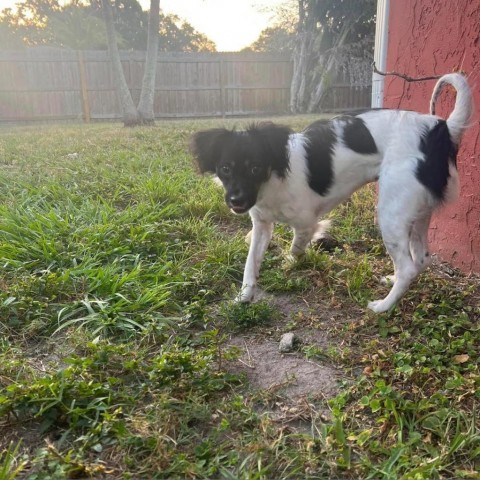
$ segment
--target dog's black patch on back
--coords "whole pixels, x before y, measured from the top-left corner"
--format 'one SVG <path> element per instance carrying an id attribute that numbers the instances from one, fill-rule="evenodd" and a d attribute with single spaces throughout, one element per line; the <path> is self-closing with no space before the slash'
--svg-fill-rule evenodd
<path id="1" fill-rule="evenodd" d="M 331 123 L 327 121 L 320 120 L 313 123 L 303 132 L 307 140 L 305 148 L 306 152 L 307 165 L 309 170 L 309 176 L 308 181 L 310 188 L 320 195 L 326 195 L 333 181 L 332 152 L 337 139 Z"/>
<path id="2" fill-rule="evenodd" d="M 369 130 L 362 119 L 354 117 L 344 117 L 341 119 L 345 121 L 343 136 L 343 139 L 346 146 L 357 153 L 364 154 L 374 154 L 378 152 L 375 142 Z"/>
<path id="3" fill-rule="evenodd" d="M 451 139 L 447 125 L 444 120 L 439 120 L 432 129 L 424 132 L 420 139 L 419 149 L 425 157 L 418 159 L 416 174 L 417 179 L 421 183 L 439 200 L 443 200 L 449 176 L 449 163 L 452 162 L 456 167 L 456 162 L 457 148 Z"/>

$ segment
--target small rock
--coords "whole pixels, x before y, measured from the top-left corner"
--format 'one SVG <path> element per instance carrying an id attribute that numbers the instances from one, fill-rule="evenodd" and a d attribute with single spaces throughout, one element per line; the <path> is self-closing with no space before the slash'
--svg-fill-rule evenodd
<path id="1" fill-rule="evenodd" d="M 295 338 L 295 337 L 294 333 L 290 332 L 283 335 L 282 336 L 279 345 L 279 351 L 282 353 L 287 353 L 292 351 Z"/>

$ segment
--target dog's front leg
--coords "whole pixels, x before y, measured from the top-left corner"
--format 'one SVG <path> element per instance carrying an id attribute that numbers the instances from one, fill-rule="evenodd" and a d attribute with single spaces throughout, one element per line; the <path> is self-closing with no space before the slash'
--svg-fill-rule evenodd
<path id="1" fill-rule="evenodd" d="M 257 279 L 259 275 L 260 266 L 273 233 L 273 223 L 252 219 L 253 226 L 252 231 L 249 250 L 245 267 L 243 281 L 241 290 L 236 299 L 237 302 L 251 302 L 254 296 Z"/>
<path id="2" fill-rule="evenodd" d="M 298 258 L 302 256 L 305 252 L 305 250 L 312 238 L 312 237 L 316 230 L 317 224 L 307 228 L 300 229 L 294 228 L 294 236 L 292 244 L 290 248 L 290 253 L 293 257 Z"/>

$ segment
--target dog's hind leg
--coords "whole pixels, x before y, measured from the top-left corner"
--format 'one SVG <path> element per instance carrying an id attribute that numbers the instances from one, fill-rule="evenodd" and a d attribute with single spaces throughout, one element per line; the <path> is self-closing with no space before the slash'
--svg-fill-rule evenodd
<path id="1" fill-rule="evenodd" d="M 411 283 L 424 269 L 428 263 L 429 259 L 427 247 L 427 234 L 431 211 L 425 196 L 425 188 L 416 179 L 416 166 L 419 160 L 415 157 L 404 157 L 400 163 L 402 152 L 393 150 L 385 157 L 379 179 L 378 218 L 379 225 L 386 248 L 392 259 L 394 266 L 393 286 L 387 296 L 382 300 L 370 302 L 367 306 L 377 313 L 388 311 L 398 302 L 408 289 Z"/>
<path id="2" fill-rule="evenodd" d="M 413 261 L 410 255 L 408 229 L 403 228 L 399 235 L 391 236 L 384 234 L 384 239 L 387 250 L 393 260 L 395 272 L 394 277 L 394 283 L 388 295 L 382 300 L 369 302 L 368 307 L 375 312 L 380 313 L 387 311 L 395 305 L 405 293 L 413 280 L 415 279 L 419 272 L 419 270 Z"/>
<path id="3" fill-rule="evenodd" d="M 255 289 L 262 261 L 272 236 L 273 230 L 273 223 L 260 221 L 256 219 L 252 218 L 253 225 L 249 250 L 245 267 L 241 290 L 235 301 L 244 303 L 252 301 L 255 293 Z"/>
<path id="4" fill-rule="evenodd" d="M 414 221 L 410 235 L 410 250 L 412 258 L 419 271 L 419 273 L 426 269 L 431 263 L 431 258 L 428 249 L 428 232 L 431 216 L 431 212 L 428 213 Z"/>
<path id="5" fill-rule="evenodd" d="M 411 257 L 418 270 L 419 274 L 431 264 L 431 258 L 428 249 L 428 230 L 431 217 L 431 212 L 428 213 L 414 221 L 411 226 L 409 238 L 409 248 Z M 387 275 L 380 280 L 381 284 L 392 286 L 394 284 L 396 279 L 395 275 Z"/>
<path id="6" fill-rule="evenodd" d="M 427 251 L 426 237 L 430 215 L 418 216 L 418 212 L 423 210 L 425 206 L 421 204 L 421 199 L 415 203 L 414 199 L 420 199 L 421 195 L 407 195 L 412 193 L 395 179 L 390 183 L 392 177 L 388 177 L 382 186 L 382 177 L 380 181 L 378 219 L 380 228 L 385 245 L 394 265 L 394 276 L 389 278 L 394 282 L 387 296 L 382 300 L 370 302 L 367 306 L 376 313 L 388 311 L 398 302 L 408 289 L 411 283 L 424 268 L 419 257 L 428 260 Z M 391 192 L 397 192 L 394 196 Z"/>

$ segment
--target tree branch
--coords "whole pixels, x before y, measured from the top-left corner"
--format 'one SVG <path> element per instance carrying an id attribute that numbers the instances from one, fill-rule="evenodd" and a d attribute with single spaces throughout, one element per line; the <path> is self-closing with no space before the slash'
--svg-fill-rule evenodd
<path id="1" fill-rule="evenodd" d="M 431 80 L 435 80 L 440 78 L 444 75 L 439 75 L 423 77 L 418 77 L 416 78 L 405 75 L 394 71 L 392 72 L 383 72 L 378 70 L 375 63 L 374 61 L 372 65 L 374 73 L 376 73 L 383 76 L 396 76 L 403 79 L 408 82 L 415 82 Z"/>

